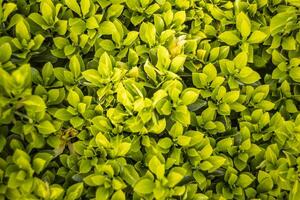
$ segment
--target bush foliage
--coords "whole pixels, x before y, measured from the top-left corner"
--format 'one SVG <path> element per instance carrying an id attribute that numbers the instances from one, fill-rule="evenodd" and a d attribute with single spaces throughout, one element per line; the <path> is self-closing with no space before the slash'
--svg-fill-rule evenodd
<path id="1" fill-rule="evenodd" d="M 129 0 L 0 0 L 0 199 L 63 199 L 70 200 L 81 199 L 112 200 L 135 199 L 171 199 L 196 200 L 255 199 L 268 200 L 283 199 L 300 200 L 299 176 L 300 172 L 300 103 L 300 4 L 299 0 Z"/>

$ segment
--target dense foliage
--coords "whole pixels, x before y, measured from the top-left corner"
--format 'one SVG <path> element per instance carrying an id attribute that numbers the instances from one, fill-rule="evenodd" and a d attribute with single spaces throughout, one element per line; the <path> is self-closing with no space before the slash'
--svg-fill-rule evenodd
<path id="1" fill-rule="evenodd" d="M 300 111 L 300 0 L 120 0 L 0 0 L 0 199 L 65 199 L 70 200 L 81 199 L 112 200 L 135 199 L 177 199 L 196 200 L 255 199 L 268 200 L 283 199 L 300 200 Z"/>

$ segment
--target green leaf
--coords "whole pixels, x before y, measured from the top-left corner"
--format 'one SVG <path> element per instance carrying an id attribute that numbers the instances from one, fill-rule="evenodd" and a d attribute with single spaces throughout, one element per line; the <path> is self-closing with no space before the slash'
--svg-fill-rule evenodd
<path id="1" fill-rule="evenodd" d="M 92 174 L 88 176 L 83 179 L 84 182 L 89 186 L 99 186 L 103 185 L 106 179 L 106 177 L 102 175 L 100 175 Z"/>
<path id="2" fill-rule="evenodd" d="M 101 199 L 105 200 L 109 199 L 110 195 L 110 193 L 109 188 L 99 187 L 98 188 L 96 191 L 96 200 L 103 200 Z"/>
<path id="3" fill-rule="evenodd" d="M 299 182 L 300 181 L 296 180 L 291 191 L 289 195 L 289 199 L 292 200 L 297 200 L 298 196 L 299 198 L 300 192 L 300 187 Z"/>
<path id="4" fill-rule="evenodd" d="M 115 49 L 115 45 L 113 41 L 109 40 L 104 39 L 106 40 L 101 40 L 99 43 L 102 48 L 106 51 L 113 51 Z"/>
<path id="5" fill-rule="evenodd" d="M 47 121 L 43 121 L 37 125 L 37 127 L 40 133 L 46 135 L 48 135 L 52 133 L 56 132 L 56 128 L 54 126 L 51 122 L 46 120 Z"/>
<path id="6" fill-rule="evenodd" d="M 260 108 L 261 108 L 265 110 L 266 111 L 272 110 L 275 106 L 275 104 L 273 102 L 264 100 L 262 101 L 257 105 L 259 109 Z"/>
<path id="7" fill-rule="evenodd" d="M 151 47 L 155 44 L 156 38 L 156 31 L 155 27 L 152 23 L 148 22 L 143 22 L 140 27 L 139 33 L 140 33 L 139 35 L 142 41 L 146 42 Z"/>
<path id="8" fill-rule="evenodd" d="M 120 46 L 121 44 L 121 42 L 124 36 L 124 31 L 123 24 L 118 20 L 114 20 L 113 22 L 116 28 L 116 31 L 112 32 L 112 38 L 115 43 Z"/>
<path id="9" fill-rule="evenodd" d="M 267 34 L 261 31 L 256 30 L 256 31 L 253 32 L 248 40 L 248 42 L 254 44 L 258 43 L 262 43 L 267 38 Z"/>
<path id="10" fill-rule="evenodd" d="M 42 27 L 45 31 L 48 27 L 47 23 L 43 17 L 44 16 L 39 15 L 41 14 L 36 13 L 32 13 L 27 17 L 30 19 L 35 23 Z"/>
<path id="11" fill-rule="evenodd" d="M 209 121 L 205 123 L 204 128 L 208 130 L 213 130 L 217 128 L 216 124 L 214 122 L 210 121 Z M 230 111 L 227 111 L 223 114 L 228 115 L 229 113 L 228 112 Z"/>
<path id="12" fill-rule="evenodd" d="M 91 161 L 87 159 L 82 159 L 80 163 L 79 169 L 80 173 L 88 173 L 91 169 L 92 168 Z"/>
<path id="13" fill-rule="evenodd" d="M 72 56 L 70 60 L 69 67 L 75 78 L 78 78 L 80 76 L 81 72 L 81 68 L 80 63 L 77 56 L 73 55 L 75 56 Z"/>
<path id="14" fill-rule="evenodd" d="M 247 53 L 243 51 L 244 52 L 241 52 L 238 54 L 237 55 L 234 59 L 235 66 L 238 68 L 242 68 L 246 66 L 248 61 L 248 57 Z"/>
<path id="15" fill-rule="evenodd" d="M 33 96 L 30 96 L 24 99 L 22 102 L 27 109 L 32 110 L 36 112 L 43 112 L 46 108 L 46 107 L 45 103 L 41 97 L 35 95 L 31 95 Z"/>
<path id="16" fill-rule="evenodd" d="M 296 17 L 294 13 L 294 11 L 289 12 L 287 11 L 288 12 L 283 12 L 276 14 L 278 15 L 273 16 L 270 22 L 270 31 L 272 35 L 283 32 L 285 30 L 285 26 L 289 23 L 287 22 L 294 20 Z"/>
<path id="17" fill-rule="evenodd" d="M 111 60 L 109 56 L 105 51 L 101 56 L 99 62 L 98 69 L 98 73 L 99 71 L 100 76 L 106 77 L 110 77 L 110 76 L 112 72 L 112 64 Z"/>
<path id="18" fill-rule="evenodd" d="M 292 99 L 287 99 L 285 103 L 286 107 L 286 110 L 290 113 L 297 113 L 298 111 L 297 107 Z"/>
<path id="19" fill-rule="evenodd" d="M 192 73 L 192 77 L 193 85 L 197 87 L 198 88 L 203 88 L 206 84 L 207 86 L 207 75 L 203 73 Z"/>
<path id="20" fill-rule="evenodd" d="M 156 66 L 159 70 L 164 71 L 164 69 L 168 69 L 169 66 L 171 62 L 169 51 L 163 46 L 158 46 L 157 51 L 157 64 Z"/>
<path id="21" fill-rule="evenodd" d="M 0 53 L 1 51 L 0 58 L 0 63 L 4 63 L 8 61 L 10 58 L 12 54 L 12 50 L 10 45 L 9 43 L 5 43 L 1 45 L 0 46 Z"/>
<path id="22" fill-rule="evenodd" d="M 213 121 L 215 119 L 216 115 L 216 109 L 211 107 L 209 107 L 205 109 L 201 114 L 202 117 L 204 122 Z"/>
<path id="23" fill-rule="evenodd" d="M 62 198 L 64 193 L 64 189 L 59 185 L 58 184 L 54 184 L 50 186 L 50 194 L 49 199 L 52 200 L 58 199 Z"/>
<path id="24" fill-rule="evenodd" d="M 113 195 L 112 194 L 111 200 L 126 200 L 126 198 L 124 192 L 121 190 L 116 191 Z"/>
<path id="25" fill-rule="evenodd" d="M 69 40 L 65 38 L 61 37 L 57 37 L 53 38 L 53 40 L 54 44 L 57 48 L 62 49 L 66 46 L 69 45 Z"/>
<path id="26" fill-rule="evenodd" d="M 172 140 L 170 138 L 166 137 L 167 138 L 163 138 L 159 140 L 158 145 L 160 147 L 164 149 L 169 149 L 173 144 Z"/>
<path id="27" fill-rule="evenodd" d="M 183 24 L 185 22 L 186 18 L 186 12 L 184 11 L 177 11 L 174 15 L 173 19 L 173 23 L 178 26 Z"/>
<path id="28" fill-rule="evenodd" d="M 86 20 L 86 27 L 89 29 L 94 29 L 99 27 L 99 24 L 96 18 L 97 17 L 92 16 L 90 17 Z"/>
<path id="29" fill-rule="evenodd" d="M 234 140 L 233 142 L 233 138 L 227 138 L 220 140 L 217 144 L 217 148 L 221 150 L 221 151 L 225 151 L 229 150 L 230 147 L 232 147 Z"/>
<path id="30" fill-rule="evenodd" d="M 81 183 L 76 183 L 70 186 L 67 190 L 65 199 L 68 200 L 73 200 L 78 199 L 80 198 L 82 194 L 84 189 L 84 185 L 83 182 L 79 182 Z"/>
<path id="31" fill-rule="evenodd" d="M 243 67 L 240 72 L 239 71 L 238 77 L 243 83 L 250 84 L 254 83 L 260 79 L 260 75 L 256 72 L 251 69 L 252 68 L 247 67 Z"/>
<path id="32" fill-rule="evenodd" d="M 148 61 L 150 60 L 146 60 L 146 61 L 144 65 L 144 70 L 149 78 L 153 80 L 154 81 L 156 81 L 156 72 L 154 66 Z"/>
<path id="33" fill-rule="evenodd" d="M 131 144 L 127 142 L 123 142 L 117 146 L 117 156 L 120 156 L 121 157 L 126 155 L 129 151 L 131 147 Z"/>
<path id="34" fill-rule="evenodd" d="M 52 158 L 53 156 L 51 154 L 47 153 L 37 153 L 34 158 L 33 161 L 33 167 L 34 171 L 38 174 L 44 169 Z"/>
<path id="35" fill-rule="evenodd" d="M 115 24 L 109 21 L 105 21 L 101 23 L 99 27 L 99 33 L 103 35 L 113 35 L 111 34 L 117 31 Z"/>
<path id="36" fill-rule="evenodd" d="M 73 116 L 70 112 L 67 111 L 67 109 L 62 108 L 60 109 L 59 109 L 55 112 L 54 117 L 61 120 L 66 121 L 70 120 Z"/>
<path id="37" fill-rule="evenodd" d="M 154 182 L 151 180 L 147 178 L 143 178 L 139 180 L 134 186 L 134 191 L 140 194 L 148 194 L 152 193 L 155 186 Z"/>
<path id="38" fill-rule="evenodd" d="M 203 162 L 199 164 L 199 168 L 204 171 L 208 171 L 209 169 L 213 168 L 213 166 L 210 162 L 206 161 Z"/>
<path id="39" fill-rule="evenodd" d="M 55 30 L 56 30 L 59 35 L 64 35 L 67 31 L 68 24 L 67 20 L 58 20 L 56 24 L 57 24 L 57 26 Z"/>
<path id="40" fill-rule="evenodd" d="M 260 192 L 267 192 L 271 190 L 272 190 L 274 184 L 272 179 L 270 178 L 264 178 L 263 180 L 259 181 L 259 183 L 257 187 L 257 191 Z"/>
<path id="41" fill-rule="evenodd" d="M 131 118 L 125 121 L 125 127 L 126 127 L 132 132 L 138 132 L 143 131 L 141 130 L 145 127 L 144 126 L 141 119 L 140 119 L 136 117 L 131 117 Z"/>
<path id="42" fill-rule="evenodd" d="M 213 152 L 213 149 L 210 144 L 208 144 L 204 146 L 199 153 L 201 157 L 201 159 L 205 159 L 204 160 L 210 157 Z"/>
<path id="43" fill-rule="evenodd" d="M 84 21 L 82 19 L 78 18 L 69 18 L 70 31 L 74 34 L 79 35 L 83 33 L 86 29 L 86 25 Z M 74 52 L 76 48 L 72 46 L 74 50 Z"/>
<path id="44" fill-rule="evenodd" d="M 107 11 L 107 17 L 108 19 L 114 17 L 118 17 L 122 14 L 124 7 L 123 5 L 118 4 L 114 4 L 110 6 Z"/>
<path id="45" fill-rule="evenodd" d="M 300 82 L 300 67 L 293 67 L 289 72 L 289 74 L 292 79 L 293 80 L 297 82 Z"/>
<path id="46" fill-rule="evenodd" d="M 177 143 L 181 146 L 185 147 L 190 145 L 192 138 L 188 136 L 183 135 L 179 135 L 177 139 Z"/>
<path id="47" fill-rule="evenodd" d="M 80 5 L 82 13 L 83 16 L 87 15 L 89 12 L 90 7 L 91 5 L 90 0 L 81 0 L 80 3 Z M 77 7 L 76 9 L 78 9 Z"/>
<path id="48" fill-rule="evenodd" d="M 79 5 L 76 0 L 65 0 L 66 5 L 73 11 L 77 13 L 77 14 L 81 16 L 81 10 Z"/>
<path id="49" fill-rule="evenodd" d="M 240 174 L 238 179 L 237 181 L 237 185 L 241 186 L 242 188 L 246 188 L 254 181 L 252 177 L 245 173 L 241 174 Z"/>
<path id="50" fill-rule="evenodd" d="M 251 140 L 250 139 L 246 139 L 245 142 L 244 140 L 240 146 L 240 149 L 243 150 L 249 150 L 251 147 Z"/>
<path id="51" fill-rule="evenodd" d="M 117 100 L 122 104 L 129 109 L 133 108 L 132 107 L 132 103 L 134 99 L 133 98 L 131 94 L 124 88 L 123 84 L 119 84 L 117 88 Z"/>
<path id="52" fill-rule="evenodd" d="M 139 175 L 135 169 L 132 165 L 125 165 L 124 167 L 123 165 L 123 170 L 121 172 L 121 176 L 125 182 L 126 181 L 129 185 L 133 186 L 140 178 Z"/>
<path id="53" fill-rule="evenodd" d="M 20 168 L 22 169 L 29 170 L 31 169 L 30 158 L 30 157 L 27 153 L 20 149 L 16 149 L 12 157 L 13 162 Z"/>
<path id="54" fill-rule="evenodd" d="M 182 70 L 182 68 L 184 64 L 186 59 L 186 55 L 180 55 L 176 56 L 175 58 L 173 58 L 171 63 L 170 70 L 171 71 L 175 73 L 177 73 L 181 68 Z"/>
<path id="55" fill-rule="evenodd" d="M 48 22 L 52 22 L 54 14 L 55 10 L 54 12 L 54 6 L 50 0 L 50 2 L 48 1 L 42 1 L 40 7 L 41 12 L 44 19 Z"/>
<path id="56" fill-rule="evenodd" d="M 25 64 L 23 65 L 17 69 L 13 71 L 12 76 L 15 82 L 15 85 L 20 88 L 26 88 L 30 86 L 31 84 L 31 69 L 29 64 Z"/>
<path id="57" fill-rule="evenodd" d="M 135 31 L 131 31 L 126 35 L 128 36 L 124 39 L 123 44 L 127 46 L 133 45 L 132 44 L 137 38 L 139 34 L 139 32 Z"/>
<path id="58" fill-rule="evenodd" d="M 97 145 L 100 147 L 110 148 L 108 147 L 110 147 L 110 143 L 108 139 L 101 133 L 98 133 L 96 136 L 95 140 Z"/>
<path id="59" fill-rule="evenodd" d="M 8 16 L 14 11 L 17 9 L 17 5 L 15 3 L 7 2 L 9 3 L 5 3 L 3 7 L 4 9 L 2 17 L 2 20 L 3 22 L 7 20 Z"/>
<path id="60" fill-rule="evenodd" d="M 97 70 L 93 69 L 88 69 L 90 70 L 83 71 L 82 74 L 85 79 L 95 85 L 101 85 L 102 81 L 101 83 L 101 79 L 102 79 Z"/>
<path id="61" fill-rule="evenodd" d="M 106 132 L 110 130 L 112 128 L 111 125 L 110 121 L 104 116 L 97 116 L 95 117 L 91 120 L 92 122 L 96 127 L 98 129 L 101 131 Z"/>
<path id="62" fill-rule="evenodd" d="M 163 99 L 161 100 L 157 103 L 156 108 L 159 114 L 166 115 L 170 115 L 172 110 L 172 106 L 170 102 L 170 101 L 167 100 L 167 99 Z"/>
<path id="63" fill-rule="evenodd" d="M 282 44 L 282 48 L 285 50 L 287 50 L 291 51 L 296 50 L 296 42 L 293 36 L 291 36 L 283 38 Z"/>
<path id="64" fill-rule="evenodd" d="M 128 62 L 127 62 L 129 66 L 136 66 L 139 60 L 139 58 L 137 52 L 130 48 L 128 54 Z"/>
<path id="65" fill-rule="evenodd" d="M 158 134 L 162 133 L 165 129 L 166 127 L 166 120 L 167 119 L 163 118 L 159 120 L 155 123 L 154 124 L 149 131 L 149 132 L 153 133 Z"/>
<path id="66" fill-rule="evenodd" d="M 228 103 L 223 103 L 219 105 L 219 107 L 218 112 L 222 115 L 230 115 L 231 109 L 231 108 Z"/>
<path id="67" fill-rule="evenodd" d="M 2 152 L 7 142 L 7 140 L 4 135 L 0 135 L 0 154 Z"/>
<path id="68" fill-rule="evenodd" d="M 77 108 L 77 107 L 80 102 L 80 98 L 79 96 L 75 91 L 71 90 L 70 90 L 68 95 L 67 98 L 68 103 L 74 107 Z"/>
<path id="69" fill-rule="evenodd" d="M 238 100 L 240 93 L 240 91 L 229 91 L 231 92 L 227 92 L 222 99 L 223 101 L 224 102 L 230 104 L 231 104 Z"/>
<path id="70" fill-rule="evenodd" d="M 168 181 L 169 188 L 170 186 L 171 188 L 178 184 L 184 177 L 186 173 L 186 170 L 184 168 L 176 167 L 172 169 L 171 170 L 169 173 L 167 177 Z"/>
<path id="71" fill-rule="evenodd" d="M 15 29 L 16 27 L 16 33 L 17 37 L 19 37 L 21 39 L 30 40 L 31 36 L 27 26 L 26 26 L 24 21 L 22 20 L 17 23 Z"/>
<path id="72" fill-rule="evenodd" d="M 241 34 L 243 38 L 247 38 L 250 34 L 251 30 L 251 24 L 250 20 L 246 14 L 242 12 L 241 12 L 237 15 L 236 20 L 236 24 L 237 28 Z"/>
<path id="73" fill-rule="evenodd" d="M 188 107 L 181 105 L 183 106 L 178 106 L 175 111 L 173 115 L 171 116 L 176 120 L 181 123 L 185 126 L 188 126 L 189 125 L 191 120 L 190 118 L 190 114 L 187 108 Z"/>
<path id="74" fill-rule="evenodd" d="M 149 169 L 160 179 L 164 177 L 165 169 L 165 167 L 156 156 L 153 156 L 149 162 Z"/>
<path id="75" fill-rule="evenodd" d="M 231 46 L 235 46 L 236 44 L 240 42 L 240 40 L 235 31 L 226 31 L 222 33 L 221 33 L 218 38 L 222 41 Z"/>
<path id="76" fill-rule="evenodd" d="M 198 90 L 194 88 L 186 88 L 182 93 L 180 98 L 181 98 L 182 101 L 184 105 L 188 105 L 192 104 L 197 101 L 197 100 L 199 96 L 199 90 Z"/>
<path id="77" fill-rule="evenodd" d="M 84 123 L 85 122 L 84 119 L 83 119 L 79 117 L 73 117 L 70 121 L 71 125 L 75 128 L 81 129 L 80 128 Z"/>
<path id="78" fill-rule="evenodd" d="M 214 171 L 219 168 L 225 163 L 226 159 L 220 156 L 211 156 L 206 160 L 212 164 L 212 167 L 207 171 L 210 173 Z"/>
<path id="79" fill-rule="evenodd" d="M 175 137 L 179 137 L 178 136 L 183 134 L 183 127 L 181 123 L 177 122 L 176 121 L 170 130 L 169 133 L 172 137 L 177 138 Z"/>
<path id="80" fill-rule="evenodd" d="M 271 147 L 273 146 L 270 146 L 272 145 L 268 146 L 265 152 L 265 160 L 270 162 L 274 164 L 275 164 L 277 160 L 277 156 L 276 154 Z"/>
<path id="81" fill-rule="evenodd" d="M 34 192 L 37 196 L 42 198 L 43 199 L 47 198 L 49 195 L 49 191 L 47 187 L 48 185 L 43 181 L 38 178 L 34 178 L 34 183 L 35 187 Z"/>
<path id="82" fill-rule="evenodd" d="M 203 69 L 203 73 L 207 75 L 206 81 L 207 80 L 209 82 L 213 81 L 217 76 L 217 71 L 214 65 L 210 63 L 211 64 L 207 64 Z"/>

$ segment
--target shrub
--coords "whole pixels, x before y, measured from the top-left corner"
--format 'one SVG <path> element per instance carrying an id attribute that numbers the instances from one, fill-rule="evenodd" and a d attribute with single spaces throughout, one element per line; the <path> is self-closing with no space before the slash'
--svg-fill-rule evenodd
<path id="1" fill-rule="evenodd" d="M 188 200 L 223 199 L 260 199 L 264 200 L 283 199 L 296 200 L 300 198 L 299 168 L 300 136 L 300 29 L 299 0 L 242 0 L 238 1 L 216 0 L 6 0 L 0 0 L 0 177 L 0 199 L 63 199 L 70 200 L 81 199 L 112 200 L 133 199 L 184 199 Z"/>

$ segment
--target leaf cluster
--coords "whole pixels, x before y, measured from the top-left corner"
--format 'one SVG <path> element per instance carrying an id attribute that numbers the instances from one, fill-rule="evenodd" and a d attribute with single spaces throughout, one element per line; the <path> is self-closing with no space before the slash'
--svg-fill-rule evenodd
<path id="1" fill-rule="evenodd" d="M 237 1 L 215 0 L 0 0 L 0 199 L 63 199 L 70 200 L 81 199 L 112 200 L 135 199 L 182 199 L 187 200 L 260 199 L 264 200 L 283 199 L 296 200 L 300 198 L 300 106 L 300 4 L 298 0 L 241 0 Z"/>

